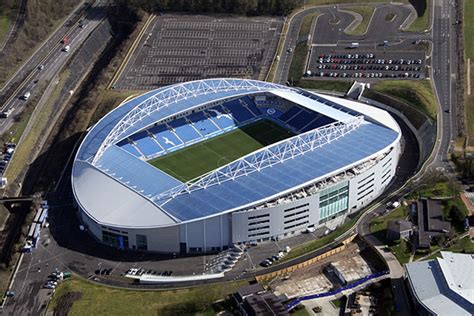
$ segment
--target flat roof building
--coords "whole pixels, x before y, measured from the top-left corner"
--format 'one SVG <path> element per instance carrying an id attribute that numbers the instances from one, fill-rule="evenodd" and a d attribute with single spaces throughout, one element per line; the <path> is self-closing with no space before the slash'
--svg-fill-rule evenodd
<path id="1" fill-rule="evenodd" d="M 393 220 L 388 223 L 387 232 L 387 238 L 390 240 L 407 239 L 412 235 L 413 230 L 413 226 L 411 222 L 406 220 Z"/>
<path id="2" fill-rule="evenodd" d="M 410 291 L 417 307 L 417 311 L 419 315 L 454 315 L 458 316 L 467 315 L 474 315 L 474 255 L 470 254 L 460 254 L 449 252 L 441 252 L 442 258 L 438 258 L 431 260 L 410 263 L 405 265 L 407 281 L 408 282 Z"/>

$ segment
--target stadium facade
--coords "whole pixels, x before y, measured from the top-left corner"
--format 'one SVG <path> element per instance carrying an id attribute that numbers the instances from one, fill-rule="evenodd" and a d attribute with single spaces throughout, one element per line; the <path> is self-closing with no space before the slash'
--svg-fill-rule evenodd
<path id="1" fill-rule="evenodd" d="M 83 225 L 99 240 L 113 247 L 162 252 L 197 253 L 219 251 L 235 244 L 289 237 L 311 227 L 319 227 L 357 211 L 367 205 L 382 193 L 394 176 L 401 152 L 401 131 L 395 120 L 385 111 L 357 102 L 266 82 L 236 79 L 207 79 L 168 86 L 147 93 L 125 102 L 105 116 L 89 130 L 75 157 L 72 174 L 72 188 Z M 165 170 L 154 167 L 148 161 L 215 137 L 260 120 L 269 120 L 290 131 L 293 136 L 264 147 L 186 182 L 178 180 Z"/>

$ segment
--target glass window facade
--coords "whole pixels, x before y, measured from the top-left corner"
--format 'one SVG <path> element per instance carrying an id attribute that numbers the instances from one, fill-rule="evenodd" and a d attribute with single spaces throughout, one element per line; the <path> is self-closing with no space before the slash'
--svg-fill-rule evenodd
<path id="1" fill-rule="evenodd" d="M 129 248 L 129 241 L 128 236 L 126 236 L 119 234 L 113 233 L 108 231 L 102 230 L 102 238 L 104 243 L 110 246 L 123 249 L 125 248 Z"/>
<path id="2" fill-rule="evenodd" d="M 136 241 L 137 249 L 142 250 L 147 250 L 147 236 L 145 235 L 141 235 L 137 234 L 136 237 Z"/>
<path id="3" fill-rule="evenodd" d="M 319 209 L 320 222 L 324 222 L 334 216 L 344 212 L 348 210 L 348 201 L 349 191 L 348 182 L 342 182 L 320 192 Z"/>

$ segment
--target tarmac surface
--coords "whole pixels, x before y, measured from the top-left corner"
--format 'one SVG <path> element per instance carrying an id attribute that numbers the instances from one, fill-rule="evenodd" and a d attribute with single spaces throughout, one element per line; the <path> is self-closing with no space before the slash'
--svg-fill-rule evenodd
<path id="1" fill-rule="evenodd" d="M 186 81 L 218 77 L 232 77 L 262 79 L 268 70 L 275 52 L 283 22 L 281 18 L 257 17 L 253 18 L 221 16 L 178 15 L 166 14 L 157 17 L 149 26 L 118 80 L 114 85 L 114 89 L 149 90 L 162 86 Z"/>
<path id="2" fill-rule="evenodd" d="M 417 47 L 421 41 L 430 39 L 429 34 L 412 32 L 408 33 L 402 30 L 405 24 L 410 21 L 413 10 L 410 6 L 397 4 L 373 4 L 375 9 L 368 26 L 366 34 L 360 35 L 349 35 L 350 30 L 358 23 L 350 4 L 330 5 L 315 8 L 309 8 L 296 14 L 290 22 L 283 51 L 278 64 L 275 78 L 277 83 L 286 83 L 294 49 L 298 43 L 299 30 L 304 17 L 315 12 L 320 12 L 313 25 L 310 35 L 310 70 L 314 72 L 314 64 L 320 54 L 364 54 L 368 53 L 381 54 L 389 54 L 407 59 L 404 55 L 410 55 L 414 50 L 417 59 L 422 58 L 424 63 L 425 58 L 421 47 Z M 369 82 L 377 80 L 372 78 L 357 78 L 358 81 Z M 348 49 L 352 43 L 358 43 L 358 49 Z M 395 16 L 390 20 L 386 20 L 388 13 Z M 420 73 L 424 73 L 424 67 Z"/>

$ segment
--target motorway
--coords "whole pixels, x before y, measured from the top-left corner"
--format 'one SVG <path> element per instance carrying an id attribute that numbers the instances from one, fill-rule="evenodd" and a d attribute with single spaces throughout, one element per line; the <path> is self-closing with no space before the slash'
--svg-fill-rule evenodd
<path id="1" fill-rule="evenodd" d="M 24 105 L 31 100 L 22 100 L 21 97 L 27 92 L 31 93 L 30 99 L 40 92 L 41 83 L 51 81 L 74 53 L 79 48 L 81 44 L 98 24 L 103 17 L 103 10 L 96 10 L 102 4 L 98 1 L 84 11 L 84 6 L 79 6 L 76 10 L 81 13 L 73 12 L 72 16 L 76 16 L 76 22 L 70 26 L 70 18 L 46 42 L 17 72 L 4 87 L 2 97 L 7 100 L 1 104 L 0 112 L 11 111 L 7 118 L 0 119 L 0 134 L 4 133 L 10 128 L 13 123 L 15 115 L 23 110 Z M 59 43 L 66 35 L 69 40 L 70 51 L 66 52 L 62 49 L 67 45 Z M 79 27 L 79 20 L 84 20 L 84 28 Z M 38 69 L 40 65 L 44 66 L 43 70 Z M 14 89 L 16 82 L 21 82 Z"/>
<path id="2" fill-rule="evenodd" d="M 64 244 L 60 243 L 56 253 L 52 252 L 52 245 L 56 246 L 54 238 L 57 233 L 53 230 L 43 237 L 53 239 L 48 248 L 42 246 L 35 255 L 28 255 L 19 273 L 15 287 L 23 294 L 6 305 L 6 311 L 13 313 L 19 305 L 24 306 L 31 303 L 32 310 L 22 309 L 22 314 L 43 309 L 42 299 L 48 299 L 49 293 L 45 290 L 38 296 L 30 290 L 40 287 L 45 278 L 45 274 L 55 267 L 60 267 L 67 262 L 68 267 L 75 265 L 77 269 L 88 271 L 97 266 L 97 261 L 104 261 L 105 258 L 96 258 L 89 252 L 94 248 L 84 249 L 71 249 L 68 241 Z M 453 82 L 449 66 L 452 62 L 445 63 L 455 56 L 452 52 L 453 46 L 451 42 L 454 36 L 450 35 L 452 31 L 450 20 L 453 8 L 448 1 L 435 0 L 433 26 L 432 30 L 433 44 L 432 66 L 435 72 L 435 80 L 436 90 L 440 103 L 440 112 L 439 119 L 442 123 L 438 142 L 434 151 L 432 166 L 446 165 L 446 154 L 448 150 L 452 134 L 452 126 L 451 117 L 443 112 L 446 107 L 450 108 L 453 114 L 452 87 Z M 284 49 L 279 64 L 276 78 L 278 82 L 285 82 L 292 56 L 287 49 L 296 45 L 297 34 L 302 20 L 306 14 L 316 11 L 316 8 L 312 8 L 295 15 L 290 23 L 287 38 L 284 44 Z M 60 47 L 56 47 L 46 61 L 45 68 L 42 72 L 35 71 L 25 88 L 35 88 L 29 85 L 36 79 L 47 80 L 53 73 L 57 63 L 64 63 L 68 55 L 60 51 Z M 401 266 L 387 253 L 385 257 L 390 266 L 392 275 L 396 278 L 394 282 L 394 292 L 397 300 L 401 300 L 402 315 L 406 314 L 409 309 L 406 301 L 406 297 L 399 277 L 402 272 Z M 386 210 L 382 205 L 369 210 L 357 223 L 357 231 L 363 235 L 367 234 L 368 224 L 372 218 L 379 215 Z M 85 33 L 74 26 L 70 37 L 76 42 L 82 40 Z M 42 272 L 33 273 L 39 266 L 43 268 Z M 29 278 L 35 287 L 27 286 Z M 78 47 L 72 45 L 71 52 Z M 135 262 L 129 261 L 127 267 Z M 55 226 L 56 231 L 62 226 Z M 449 40 L 434 40 L 446 38 Z M 333 10 L 328 6 L 326 10 Z M 82 240 L 75 240 L 83 244 Z M 398 195 L 403 195 L 403 191 Z"/>

